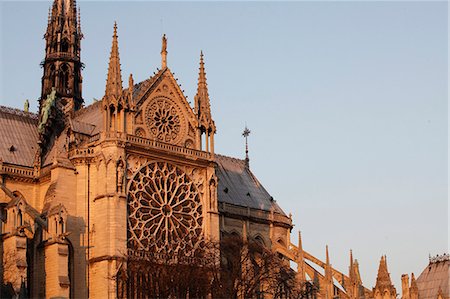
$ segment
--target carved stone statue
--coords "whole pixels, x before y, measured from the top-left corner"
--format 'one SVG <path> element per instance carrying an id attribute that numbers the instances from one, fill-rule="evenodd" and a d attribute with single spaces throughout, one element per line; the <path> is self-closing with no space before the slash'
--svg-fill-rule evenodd
<path id="1" fill-rule="evenodd" d="M 30 107 L 29 101 L 30 100 L 26 99 L 24 105 L 24 110 L 25 112 L 29 112 L 29 105 Z"/>
<path id="2" fill-rule="evenodd" d="M 213 175 L 210 181 L 209 187 L 210 189 L 210 209 L 213 211 L 217 211 L 217 179 L 215 175 Z"/>
<path id="3" fill-rule="evenodd" d="M 51 112 L 51 108 L 55 106 L 56 102 L 56 90 L 53 86 L 51 92 L 47 97 L 43 105 L 41 113 L 41 119 L 38 128 L 38 132 L 42 133 L 44 129 L 49 117 Z"/>
<path id="4" fill-rule="evenodd" d="M 167 39 L 165 33 L 162 38 L 162 48 L 161 52 L 166 52 L 167 50 Z"/>
<path id="5" fill-rule="evenodd" d="M 118 192 L 122 192 L 123 190 L 124 170 L 124 164 L 122 160 L 119 160 L 118 164 L 117 165 L 117 190 Z"/>

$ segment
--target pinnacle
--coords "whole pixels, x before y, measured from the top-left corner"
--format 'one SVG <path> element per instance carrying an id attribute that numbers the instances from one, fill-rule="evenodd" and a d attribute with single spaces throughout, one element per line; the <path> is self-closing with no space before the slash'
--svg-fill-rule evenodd
<path id="1" fill-rule="evenodd" d="M 387 268 L 387 264 L 386 257 L 385 255 L 381 257 L 381 258 L 378 270 L 377 281 L 377 285 L 388 286 L 392 285 L 392 284 L 389 273 Z"/>
<path id="2" fill-rule="evenodd" d="M 119 52 L 118 47 L 117 24 L 117 22 L 114 22 L 114 27 L 110 58 L 108 70 L 107 80 L 105 94 L 107 96 L 115 96 L 117 99 L 121 95 L 122 89 L 122 79 L 121 74 Z"/>

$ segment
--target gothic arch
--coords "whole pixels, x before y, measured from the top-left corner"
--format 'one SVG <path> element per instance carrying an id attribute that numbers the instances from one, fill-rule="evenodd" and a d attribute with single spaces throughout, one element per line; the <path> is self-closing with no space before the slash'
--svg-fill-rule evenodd
<path id="1" fill-rule="evenodd" d="M 261 234 L 258 233 L 254 235 L 253 238 L 257 243 L 265 247 L 266 246 L 266 242 L 264 238 Z"/>
<path id="2" fill-rule="evenodd" d="M 67 38 L 63 38 L 61 42 L 60 48 L 61 46 L 61 52 L 69 52 L 69 42 Z"/>
<path id="3" fill-rule="evenodd" d="M 59 78 L 59 83 L 60 91 L 61 91 L 65 94 L 71 93 L 70 92 L 69 88 L 70 72 L 71 70 L 69 65 L 65 63 L 60 67 L 58 76 Z"/>

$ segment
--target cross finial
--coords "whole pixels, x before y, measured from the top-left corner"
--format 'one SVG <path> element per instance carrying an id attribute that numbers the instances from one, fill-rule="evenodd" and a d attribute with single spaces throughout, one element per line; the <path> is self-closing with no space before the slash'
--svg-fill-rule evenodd
<path id="1" fill-rule="evenodd" d="M 246 144 L 246 148 L 245 152 L 246 154 L 245 163 L 247 168 L 249 168 L 249 163 L 248 146 L 248 136 L 249 136 L 251 132 L 246 125 L 244 130 L 242 134 L 242 135 L 245 139 Z"/>

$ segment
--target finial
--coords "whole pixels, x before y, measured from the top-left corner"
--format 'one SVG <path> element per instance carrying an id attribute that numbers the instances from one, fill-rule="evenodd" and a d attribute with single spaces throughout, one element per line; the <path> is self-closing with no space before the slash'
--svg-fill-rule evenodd
<path id="1" fill-rule="evenodd" d="M 162 39 L 161 60 L 162 58 L 162 69 L 163 69 L 167 67 L 167 39 L 165 34 L 163 34 Z"/>
<path id="2" fill-rule="evenodd" d="M 29 105 L 30 107 L 29 101 L 30 100 L 26 99 L 24 105 L 24 112 L 27 112 L 28 114 L 29 110 Z"/>
<path id="3" fill-rule="evenodd" d="M 132 88 L 134 86 L 134 82 L 132 73 L 130 73 L 129 78 L 129 88 Z"/>
<path id="4" fill-rule="evenodd" d="M 114 28 L 113 37 L 116 38 L 117 38 L 117 23 L 118 22 L 114 21 Z"/>
<path id="5" fill-rule="evenodd" d="M 326 263 L 328 266 L 330 262 L 329 257 L 328 245 L 326 245 Z"/>
<path id="6" fill-rule="evenodd" d="M 299 250 L 303 251 L 301 250 L 303 250 L 302 247 L 302 241 L 301 232 L 299 229 L 298 234 L 298 246 Z"/>
<path id="7" fill-rule="evenodd" d="M 245 163 L 247 168 L 249 168 L 249 163 L 248 146 L 248 136 L 250 135 L 251 131 L 245 125 L 245 128 L 242 134 L 242 135 L 245 139 L 246 144 L 246 148 L 245 152 L 246 154 Z"/>

